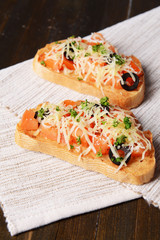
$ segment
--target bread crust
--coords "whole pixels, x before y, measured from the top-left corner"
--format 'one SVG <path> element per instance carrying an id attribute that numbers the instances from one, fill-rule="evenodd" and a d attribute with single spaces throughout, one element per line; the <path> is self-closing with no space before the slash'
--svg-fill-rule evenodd
<path id="1" fill-rule="evenodd" d="M 68 76 L 62 73 L 55 72 L 52 70 L 42 65 L 38 60 L 40 55 L 45 52 L 46 49 L 51 48 L 51 46 L 55 43 L 50 43 L 52 44 L 47 44 L 44 48 L 40 49 L 36 54 L 33 61 L 33 70 L 42 78 L 52 82 L 66 87 L 81 93 L 84 94 L 91 95 L 99 98 L 103 97 L 103 95 L 100 89 L 95 86 L 91 83 L 85 81 L 81 81 L 77 80 L 77 75 L 76 77 L 73 73 Z M 145 89 L 144 75 L 143 75 L 139 78 L 141 82 L 141 83 L 138 87 L 138 88 L 132 91 L 127 91 L 122 88 L 123 89 L 113 89 L 112 86 L 105 86 L 103 87 L 104 95 L 109 97 L 111 105 L 112 104 L 117 105 L 123 108 L 129 109 L 134 108 L 141 104 L 142 100 L 143 102 Z M 138 65 L 141 66 L 141 64 L 139 60 L 134 56 L 132 56 Z"/>
<path id="2" fill-rule="evenodd" d="M 28 134 L 21 129 L 18 123 L 15 134 L 15 140 L 17 144 L 21 147 L 26 149 L 44 153 L 54 156 L 70 163 L 81 167 L 87 170 L 95 171 L 103 174 L 110 178 L 111 178 L 120 182 L 131 183 L 131 184 L 140 185 L 149 182 L 152 178 L 154 174 L 155 168 L 155 164 L 154 147 L 152 141 L 152 135 L 150 131 L 145 131 L 144 134 L 147 138 L 151 140 L 151 144 L 152 148 L 150 152 L 150 155 L 145 157 L 143 161 L 140 162 L 140 159 L 136 158 L 132 158 L 127 165 L 127 167 L 123 167 L 116 173 L 117 166 L 110 161 L 109 156 L 104 156 L 99 158 L 95 157 L 92 157 L 92 154 L 86 156 L 82 156 L 80 161 L 77 160 L 79 155 L 74 149 L 68 150 L 65 144 L 59 144 L 55 141 L 54 141 L 37 136 L 38 137 L 33 137 Z"/>

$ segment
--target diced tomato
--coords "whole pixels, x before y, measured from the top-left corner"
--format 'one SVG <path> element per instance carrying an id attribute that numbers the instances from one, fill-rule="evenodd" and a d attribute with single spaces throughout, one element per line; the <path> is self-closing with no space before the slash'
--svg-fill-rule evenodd
<path id="1" fill-rule="evenodd" d="M 44 138 L 46 137 L 48 139 L 56 141 L 57 139 L 58 133 L 58 129 L 56 127 L 52 127 L 48 128 L 49 127 L 45 128 L 42 124 L 40 128 L 41 128 L 40 136 Z"/>
<path id="2" fill-rule="evenodd" d="M 57 61 L 54 60 L 52 59 L 49 59 L 45 60 L 45 62 L 46 66 L 50 68 L 54 71 L 61 70 L 62 66 L 61 60 L 57 60 L 59 61 L 55 60 Z"/>
<path id="3" fill-rule="evenodd" d="M 128 86 L 132 86 L 134 83 L 133 79 L 130 77 L 128 78 L 127 78 L 126 82 Z"/>
<path id="4" fill-rule="evenodd" d="M 104 155 L 109 153 L 109 151 L 110 147 L 109 147 L 108 143 L 104 137 L 97 136 L 94 141 L 94 146 L 97 152 L 100 151 L 102 151 L 100 152 Z M 112 143 L 113 145 L 113 140 L 111 141 Z"/>
<path id="5" fill-rule="evenodd" d="M 90 146 L 89 145 L 84 135 L 83 136 L 83 132 L 79 127 L 78 129 L 73 131 L 72 136 L 71 140 L 72 138 L 72 143 L 77 143 L 77 137 L 81 136 L 80 137 L 81 143 L 82 146 L 86 147 Z M 92 137 L 88 136 L 90 140 L 92 139 L 90 138 Z"/>
<path id="6" fill-rule="evenodd" d="M 34 118 L 35 112 L 32 110 L 26 110 L 23 115 L 22 118 L 21 123 L 21 127 L 23 130 L 27 130 L 29 131 L 33 130 L 33 131 L 38 129 L 38 120 Z"/>
<path id="7" fill-rule="evenodd" d="M 63 63 L 68 69 L 73 70 L 75 69 L 73 62 L 73 61 L 68 60 L 64 55 Z"/>
<path id="8" fill-rule="evenodd" d="M 95 124 L 93 121 L 90 125 L 91 128 L 94 128 Z"/>
<path id="9" fill-rule="evenodd" d="M 41 61 L 44 61 L 45 65 L 46 66 L 54 71 L 61 70 L 62 68 L 62 64 L 61 59 L 57 60 L 50 59 L 50 58 L 46 60 L 44 60 L 45 58 L 45 54 L 44 53 L 40 55 L 38 60 L 41 64 Z"/>
<path id="10" fill-rule="evenodd" d="M 43 61 L 45 57 L 45 54 L 44 53 L 40 55 L 38 59 L 39 62 Z"/>
<path id="11" fill-rule="evenodd" d="M 76 102 L 71 100 L 64 100 L 64 102 L 63 102 L 65 106 L 71 105 L 74 106 L 76 105 Z"/>
<path id="12" fill-rule="evenodd" d="M 123 88 L 122 87 L 120 83 L 121 82 L 117 80 L 119 80 L 119 77 L 115 76 L 114 79 L 115 79 L 115 83 L 114 88 L 119 89 Z M 112 86 L 113 84 L 113 79 L 110 79 L 110 80 L 106 82 L 106 85 L 110 86 L 108 85 Z"/>
<path id="13" fill-rule="evenodd" d="M 92 40 L 96 41 L 97 39 L 97 43 L 99 41 L 104 41 L 105 43 L 105 40 L 102 34 L 100 33 L 93 33 L 91 37 L 91 41 Z"/>
<path id="14" fill-rule="evenodd" d="M 70 105 L 74 107 L 80 105 L 81 101 L 80 100 L 76 101 L 68 100 L 64 100 L 64 102 L 63 102 L 65 106 L 66 106 Z"/>
<path id="15" fill-rule="evenodd" d="M 92 73 L 90 73 L 87 78 L 87 80 L 86 78 L 87 82 L 95 83 L 96 79 L 95 81 L 95 78 Z"/>
<path id="16" fill-rule="evenodd" d="M 138 74 L 140 70 L 138 66 L 132 61 L 131 60 L 130 65 L 134 70 L 134 72 L 135 70 Z"/>
<path id="17" fill-rule="evenodd" d="M 124 151 L 120 150 L 117 150 L 119 155 L 119 156 L 124 158 L 125 154 Z"/>
<path id="18" fill-rule="evenodd" d="M 108 48 L 113 52 L 117 52 L 115 50 L 115 47 L 112 45 L 111 44 Z"/>
<path id="19" fill-rule="evenodd" d="M 67 114 L 63 115 L 63 117 L 67 117 L 71 115 L 70 113 L 65 113 Z"/>

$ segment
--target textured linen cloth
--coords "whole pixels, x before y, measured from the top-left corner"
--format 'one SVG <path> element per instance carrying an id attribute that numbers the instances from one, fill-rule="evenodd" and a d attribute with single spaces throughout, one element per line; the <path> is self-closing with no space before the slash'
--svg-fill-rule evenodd
<path id="1" fill-rule="evenodd" d="M 148 202 L 152 203 L 156 206 L 160 207 L 160 185 L 159 181 L 160 151 L 158 147 L 160 143 L 160 130 L 156 120 L 160 118 L 160 82 L 158 78 L 160 76 L 158 68 L 160 64 L 159 44 L 160 40 L 160 7 L 152 10 L 103 30 L 102 32 L 106 38 L 122 52 L 127 55 L 134 54 L 141 60 L 146 76 L 146 93 L 144 101 L 142 105 L 133 111 L 143 125 L 145 130 L 150 129 L 153 134 L 154 143 L 156 151 L 157 166 L 155 179 L 150 183 L 140 186 L 136 186 L 128 184 L 123 184 L 110 179 L 98 173 L 87 171 L 51 156 L 22 149 L 14 143 L 14 135 L 16 126 L 25 109 L 34 107 L 43 101 L 48 101 L 57 103 L 65 99 L 86 99 L 93 100 L 95 98 L 81 94 L 61 86 L 53 84 L 38 77 L 32 70 L 32 59 L 0 71 L 0 107 L 1 111 L 0 128 L 0 201 L 11 235 L 53 222 L 57 220 L 78 214 L 91 211 L 143 196 Z"/>

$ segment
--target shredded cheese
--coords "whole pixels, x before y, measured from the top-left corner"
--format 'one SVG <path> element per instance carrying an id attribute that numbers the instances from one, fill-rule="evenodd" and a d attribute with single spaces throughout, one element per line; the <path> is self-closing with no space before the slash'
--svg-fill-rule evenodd
<path id="1" fill-rule="evenodd" d="M 115 158 L 119 158 L 120 157 L 119 153 L 114 144 L 120 136 L 124 135 L 126 139 L 123 145 L 129 147 L 130 151 L 123 159 L 120 164 L 116 171 L 117 172 L 123 167 L 127 166 L 126 161 L 132 152 L 139 153 L 140 151 L 141 157 L 140 162 L 144 159 L 146 152 L 151 150 L 151 144 L 140 129 L 141 125 L 137 121 L 130 111 L 126 110 L 122 110 L 120 107 L 114 106 L 109 106 L 109 110 L 97 102 L 90 102 L 86 101 L 74 106 L 70 105 L 65 106 L 64 102 L 57 105 L 46 103 L 42 104 L 40 108 L 44 108 L 44 112 L 48 111 L 49 114 L 43 116 L 43 118 L 38 120 L 41 126 L 47 130 L 47 129 L 52 128 L 57 129 L 57 143 L 61 143 L 61 138 L 62 136 L 68 149 L 74 148 L 79 154 L 78 160 L 80 161 L 81 157 L 86 155 L 92 152 L 96 155 L 101 149 L 101 146 L 107 146 L 104 148 L 110 148 Z M 130 127 L 126 129 L 125 126 L 124 119 L 127 117 L 131 123 Z M 32 134 L 36 136 L 41 132 L 41 127 Z M 71 113 L 70 109 L 74 110 L 75 115 Z M 114 126 L 114 121 L 116 120 L 117 125 Z M 84 142 L 86 144 L 83 146 Z"/>
<path id="2" fill-rule="evenodd" d="M 142 73 L 142 68 L 137 66 L 139 70 L 138 73 L 132 66 L 131 62 L 133 61 L 132 57 L 126 57 L 119 55 L 118 56 L 124 60 L 119 64 L 114 54 L 118 54 L 116 48 L 114 53 L 113 50 L 113 46 L 102 37 L 98 36 L 97 39 L 97 33 L 92 34 L 90 41 L 84 40 L 79 37 L 75 38 L 69 38 L 61 43 L 56 43 L 52 45 L 51 49 L 46 50 L 45 55 L 45 61 L 48 59 L 52 59 L 55 63 L 55 65 L 60 63 L 61 68 L 63 66 L 62 70 L 57 68 L 56 72 L 62 71 L 66 75 L 70 75 L 73 71 L 67 68 L 63 62 L 64 58 L 64 53 L 67 58 L 71 56 L 74 65 L 74 73 L 76 76 L 84 81 L 89 81 L 102 91 L 103 96 L 104 95 L 103 88 L 106 85 L 111 85 L 114 90 L 116 83 L 121 82 L 122 85 L 124 85 L 124 81 L 122 77 L 124 71 L 129 73 L 135 82 L 135 78 L 132 73 L 138 74 Z"/>

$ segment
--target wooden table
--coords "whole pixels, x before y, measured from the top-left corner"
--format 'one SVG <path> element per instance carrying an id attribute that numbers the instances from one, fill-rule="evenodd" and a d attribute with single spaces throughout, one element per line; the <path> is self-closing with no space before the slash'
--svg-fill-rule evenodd
<path id="1" fill-rule="evenodd" d="M 120 0 L 55 0 L 0 0 L 0 69 L 1 69 L 33 57 L 37 50 L 39 48 L 50 42 L 68 37 L 72 35 L 80 36 L 84 36 L 136 15 L 151 9 L 159 5 L 159 0 Z M 133 239 L 140 240 L 160 240 L 160 211 L 156 208 L 147 204 L 144 199 L 139 199 L 109 207 L 104 209 L 62 220 L 34 230 L 11 237 L 7 229 L 2 210 L 0 210 L 0 240 L 54 240 L 72 240 L 76 239 L 81 240 L 94 240 L 107 239 L 112 240 L 116 239 L 127 240 Z"/>

